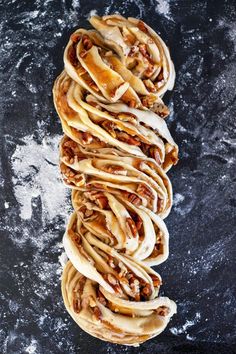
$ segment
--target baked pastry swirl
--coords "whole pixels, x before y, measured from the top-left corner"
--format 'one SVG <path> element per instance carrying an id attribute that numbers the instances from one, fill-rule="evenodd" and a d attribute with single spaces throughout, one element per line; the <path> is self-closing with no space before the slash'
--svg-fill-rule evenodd
<path id="1" fill-rule="evenodd" d="M 80 86 L 74 81 L 64 72 L 57 78 L 54 87 L 54 103 L 62 123 L 63 131 L 75 141 L 81 142 L 81 132 L 86 134 L 90 141 L 90 135 L 95 136 L 97 141 L 101 141 L 101 146 L 112 146 L 130 155 L 152 157 L 166 172 L 174 164 L 178 162 L 178 148 L 169 131 L 166 123 L 163 118 L 152 112 L 129 107 L 123 103 L 109 104 L 105 104 L 99 101 Z M 87 144 L 86 139 L 83 139 L 83 145 Z"/>
<path id="2" fill-rule="evenodd" d="M 74 190 L 72 194 L 72 203 L 77 215 L 73 224 L 69 224 L 67 231 L 68 237 L 73 233 L 73 230 L 80 235 L 85 235 L 89 232 L 96 236 L 100 241 L 113 248 L 119 252 L 130 256 L 137 260 L 142 260 L 147 265 L 157 265 L 163 262 L 167 259 L 169 253 L 168 248 L 168 244 L 169 234 L 164 222 L 157 215 L 150 211 L 138 208 L 134 205 L 118 195 L 111 194 L 107 192 L 92 190 L 85 192 L 81 192 Z"/>
<path id="3" fill-rule="evenodd" d="M 125 298 L 130 298 L 138 300 L 154 299 L 158 293 L 161 282 L 160 275 L 144 263 L 124 253 L 124 251 L 120 252 L 102 241 L 93 233 L 84 224 L 81 219 L 76 213 L 73 213 L 69 221 L 66 232 L 63 238 L 63 244 L 69 258 L 77 270 L 87 277 L 97 282 L 101 285 L 108 291 L 112 293 L 117 294 Z M 133 287 L 129 282 L 130 277 L 138 280 Z M 127 247 L 132 247 L 132 239 L 129 246 Z"/>
<path id="4" fill-rule="evenodd" d="M 151 266 L 159 265 L 167 259 L 169 254 L 169 233 L 163 220 L 168 216 L 172 206 L 172 185 L 166 173 L 178 160 L 178 148 L 171 135 L 164 119 L 170 112 L 162 99 L 165 92 L 173 88 L 175 73 L 168 49 L 160 37 L 144 22 L 133 18 L 126 19 L 119 15 L 99 16 L 90 17 L 90 22 L 95 29 L 91 30 L 79 29 L 72 34 L 64 52 L 64 69 L 55 82 L 53 90 L 54 103 L 61 122 L 64 135 L 60 143 L 60 169 L 64 183 L 72 190 L 72 203 L 74 210 L 69 220 L 63 239 L 64 248 L 69 259 L 63 271 L 62 280 L 62 293 L 66 309 L 78 325 L 88 333 L 100 339 L 114 343 L 130 345 L 138 345 L 162 332 L 177 309 L 175 303 L 167 297 L 158 297 L 159 289 L 162 283 L 161 277 Z"/>
<path id="5" fill-rule="evenodd" d="M 64 59 L 65 69 L 72 79 L 77 82 L 101 101 L 108 102 L 123 102 L 132 107 L 144 106 L 155 111 L 162 109 L 162 116 L 168 115 L 168 110 L 161 99 L 165 92 L 172 89 L 175 81 L 175 73 L 173 64 L 170 57 L 169 51 L 162 39 L 148 26 L 142 21 L 132 18 L 126 19 L 120 15 L 104 16 L 102 17 L 92 16 L 89 21 L 98 31 L 80 29 L 74 32 L 71 36 L 64 53 Z"/>
<path id="6" fill-rule="evenodd" d="M 170 319 L 176 311 L 176 306 L 174 302 L 166 297 L 158 297 L 144 301 L 136 301 L 127 296 L 119 296 L 106 290 L 103 286 L 78 272 L 78 271 L 69 260 L 64 269 L 62 277 L 62 292 L 65 305 L 68 312 L 78 325 L 86 332 L 100 339 L 114 343 L 129 345 L 137 345 L 160 334 L 166 327 Z"/>
<path id="7" fill-rule="evenodd" d="M 122 154 L 116 149 L 109 148 L 87 149 L 65 136 L 62 140 L 60 146 L 60 166 L 64 182 L 71 188 L 84 191 L 89 190 L 106 191 L 126 200 L 136 206 L 141 207 L 145 210 L 148 209 L 157 214 L 162 218 L 168 217 L 172 204 L 172 187 L 169 178 L 156 162 L 152 159 L 133 157 Z"/>

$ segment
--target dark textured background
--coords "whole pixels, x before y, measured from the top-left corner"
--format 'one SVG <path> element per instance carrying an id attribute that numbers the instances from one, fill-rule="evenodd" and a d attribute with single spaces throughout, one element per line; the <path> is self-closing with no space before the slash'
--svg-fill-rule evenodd
<path id="1" fill-rule="evenodd" d="M 1 26 L 0 121 L 0 159 L 0 263 L 0 305 L 0 353 L 18 353 L 40 354 L 49 353 L 157 353 L 162 354 L 235 353 L 235 267 L 233 260 L 235 253 L 235 183 L 236 179 L 235 158 L 235 123 L 236 107 L 235 103 L 236 63 L 236 7 L 234 1 L 167 0 L 157 1 L 115 1 L 67 0 L 7 1 L 1 0 L 0 5 Z M 172 134 L 180 148 L 180 162 L 170 173 L 175 193 L 174 206 L 167 222 L 170 234 L 170 258 L 157 269 L 163 277 L 164 285 L 161 292 L 178 302 L 178 312 L 163 334 L 138 348 L 121 347 L 96 340 L 80 330 L 65 311 L 60 292 L 60 268 L 58 257 L 62 251 L 60 244 L 68 211 L 69 200 L 57 177 L 57 144 L 61 128 L 53 107 L 51 89 L 56 76 L 63 69 L 62 54 L 70 33 L 77 27 L 89 26 L 86 19 L 91 10 L 97 10 L 98 14 L 119 12 L 127 16 L 140 17 L 159 32 L 170 48 L 177 72 L 175 90 L 166 96 L 165 101 L 170 105 L 171 113 L 168 122 Z M 51 200 L 56 200 L 51 206 L 48 192 Z"/>

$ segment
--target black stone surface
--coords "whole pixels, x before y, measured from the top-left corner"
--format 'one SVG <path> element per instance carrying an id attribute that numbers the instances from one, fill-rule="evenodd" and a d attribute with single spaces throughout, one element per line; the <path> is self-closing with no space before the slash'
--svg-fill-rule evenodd
<path id="1" fill-rule="evenodd" d="M 157 1 L 128 0 L 124 1 L 66 0 L 6 1 L 0 2 L 1 33 L 0 78 L 1 87 L 0 102 L 0 160 L 0 277 L 0 352 L 9 354 L 18 353 L 42 354 L 47 353 L 157 353 L 162 354 L 235 353 L 235 314 L 236 310 L 235 289 L 235 210 L 236 204 L 235 185 L 236 179 L 235 156 L 235 126 L 236 106 L 235 102 L 236 66 L 236 7 L 234 1 L 167 0 Z M 99 15 L 117 12 L 127 16 L 140 17 L 159 32 L 170 48 L 177 74 L 174 91 L 165 96 L 165 101 L 170 105 L 171 113 L 168 122 L 172 134 L 180 148 L 180 162 L 170 173 L 175 193 L 174 206 L 166 222 L 170 233 L 170 258 L 157 269 L 163 277 L 164 285 L 161 291 L 178 303 L 178 312 L 163 334 L 138 348 L 121 347 L 102 342 L 89 336 L 77 327 L 64 308 L 60 292 L 59 266 L 58 257 L 62 252 L 60 244 L 68 208 L 58 204 L 58 212 L 52 211 L 45 201 L 45 182 L 47 167 L 55 170 L 57 149 L 52 150 L 53 157 L 45 160 L 51 139 L 61 133 L 61 127 L 53 107 L 51 89 L 55 78 L 63 68 L 63 50 L 70 34 L 77 27 L 88 27 L 87 17 L 91 10 L 97 10 Z M 25 194 L 29 196 L 32 213 L 31 217 L 24 215 Z M 28 162 L 25 174 L 21 171 Z M 33 153 L 33 162 L 28 158 Z M 37 187 L 34 193 L 34 182 Z"/>

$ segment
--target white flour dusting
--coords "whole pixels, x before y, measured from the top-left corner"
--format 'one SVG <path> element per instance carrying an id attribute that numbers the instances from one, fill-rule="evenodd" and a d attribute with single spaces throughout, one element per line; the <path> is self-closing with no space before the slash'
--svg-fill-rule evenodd
<path id="1" fill-rule="evenodd" d="M 164 16 L 168 19 L 172 19 L 171 17 L 169 1 L 167 0 L 157 0 L 156 11 L 163 15 Z"/>
<path id="2" fill-rule="evenodd" d="M 170 328 L 170 332 L 175 335 L 185 334 L 186 335 L 186 339 L 190 340 L 194 340 L 196 338 L 191 337 L 187 332 L 187 329 L 195 325 L 199 322 L 201 318 L 201 314 L 198 312 L 197 312 L 194 319 L 192 320 L 187 320 L 182 326 L 178 327 L 174 327 Z"/>
<path id="3" fill-rule="evenodd" d="M 98 14 L 97 15 L 97 11 L 98 10 L 94 9 L 90 11 L 87 16 L 88 20 L 91 16 L 97 16 Z"/>
<path id="4" fill-rule="evenodd" d="M 65 252 L 61 252 L 63 253 L 58 257 L 59 263 L 60 263 L 62 268 L 64 268 L 64 267 L 66 264 L 68 260 L 68 258 Z"/>
<path id="5" fill-rule="evenodd" d="M 181 203 L 185 199 L 184 196 L 178 193 L 175 193 L 173 203 L 174 206 L 176 206 Z"/>
<path id="6" fill-rule="evenodd" d="M 125 0 L 117 1 L 111 0 L 106 7 L 103 8 L 103 12 L 102 15 L 120 14 L 126 16 L 128 15 L 129 16 L 138 17 L 142 18 L 145 14 L 145 6 L 143 1 L 141 0 Z M 136 12 L 133 11 L 137 10 L 137 14 Z M 134 16 L 134 12 L 135 14 L 135 16 Z"/>
<path id="7" fill-rule="evenodd" d="M 38 352 L 37 347 L 37 341 L 34 339 L 32 339 L 30 345 L 25 348 L 25 352 L 29 354 L 36 354 Z"/>
<path id="8" fill-rule="evenodd" d="M 42 221 L 51 220 L 58 215 L 64 215 L 65 211 L 67 191 L 59 176 L 58 157 L 58 150 L 59 136 L 57 135 L 53 137 L 47 137 L 43 139 L 41 144 L 39 144 L 34 140 L 33 136 L 27 136 L 21 140 L 24 145 L 18 145 L 12 157 L 12 167 L 14 175 L 12 179 L 14 187 L 14 193 L 20 207 L 20 217 L 24 220 L 31 219 L 32 213 L 32 207 L 34 202 L 34 198 L 39 198 L 42 206 Z"/>
<path id="9" fill-rule="evenodd" d="M 223 18 L 222 19 L 218 21 L 220 22 L 218 24 L 219 28 L 226 28 L 228 31 L 228 38 L 233 42 L 235 51 L 236 51 L 236 22 L 230 22 L 227 20 Z"/>

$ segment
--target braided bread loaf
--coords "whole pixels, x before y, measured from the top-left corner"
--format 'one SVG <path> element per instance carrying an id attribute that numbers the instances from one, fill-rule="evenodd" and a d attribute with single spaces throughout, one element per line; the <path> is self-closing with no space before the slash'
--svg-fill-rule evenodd
<path id="1" fill-rule="evenodd" d="M 166 173 L 178 160 L 178 148 L 171 135 L 164 119 L 170 113 L 162 100 L 164 93 L 173 88 L 175 73 L 168 49 L 160 37 L 142 21 L 132 18 L 126 19 L 120 15 L 102 16 L 94 16 L 89 19 L 95 30 L 79 29 L 72 34 L 64 53 L 65 69 L 55 82 L 53 90 L 54 104 L 61 121 L 64 134 L 60 144 L 60 167 L 64 183 L 72 189 L 72 202 L 74 211 L 70 218 L 63 240 L 64 247 L 69 260 L 63 271 L 62 280 L 62 293 L 66 308 L 77 324 L 88 333 L 103 340 L 126 345 L 137 345 L 157 335 L 165 329 L 171 317 L 176 311 L 176 304 L 166 297 L 157 297 L 162 281 L 160 275 L 150 267 L 165 262 L 169 253 L 169 235 L 163 219 L 168 216 L 172 205 L 172 185 Z"/>

